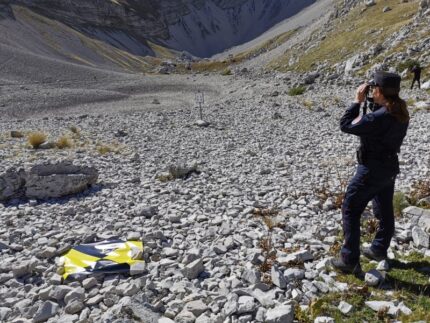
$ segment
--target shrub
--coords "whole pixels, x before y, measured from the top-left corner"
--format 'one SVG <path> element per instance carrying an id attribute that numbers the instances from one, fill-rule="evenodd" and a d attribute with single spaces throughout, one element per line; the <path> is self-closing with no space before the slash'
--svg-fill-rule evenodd
<path id="1" fill-rule="evenodd" d="M 420 66 L 420 64 L 417 60 L 409 59 L 403 62 L 400 62 L 397 67 L 397 69 L 399 72 L 403 72 L 406 69 L 411 69 L 414 65 Z"/>
<path id="2" fill-rule="evenodd" d="M 393 203 L 394 215 L 398 217 L 401 216 L 403 209 L 404 209 L 409 206 L 409 204 L 404 193 L 400 192 L 395 192 L 393 199 Z"/>
<path id="3" fill-rule="evenodd" d="M 228 68 L 224 69 L 221 73 L 221 75 L 226 76 L 232 75 L 232 71 Z"/>
<path id="4" fill-rule="evenodd" d="M 409 201 L 412 205 L 417 205 L 418 201 L 422 199 L 430 196 L 430 179 L 422 179 L 413 183 Z"/>
<path id="5" fill-rule="evenodd" d="M 104 155 L 110 153 L 114 151 L 112 148 L 112 147 L 105 145 L 101 145 L 97 147 L 97 151 L 102 155 Z"/>
<path id="6" fill-rule="evenodd" d="M 299 87 L 294 87 L 290 89 L 289 88 L 288 95 L 293 96 L 301 95 L 306 91 L 305 87 L 301 86 L 297 86 Z"/>
<path id="7" fill-rule="evenodd" d="M 72 142 L 69 137 L 65 136 L 61 136 L 56 143 L 57 148 L 62 149 L 71 148 L 72 146 Z"/>
<path id="8" fill-rule="evenodd" d="M 69 129 L 71 132 L 77 135 L 79 135 L 80 131 L 76 126 L 70 126 Z"/>
<path id="9" fill-rule="evenodd" d="M 308 109 L 312 109 L 313 105 L 314 105 L 313 101 L 309 100 L 305 100 L 304 102 L 303 100 L 303 106 L 307 108 Z"/>
<path id="10" fill-rule="evenodd" d="M 18 131 L 11 131 L 10 134 L 11 138 L 23 138 L 24 136 L 24 134 L 22 132 Z"/>
<path id="11" fill-rule="evenodd" d="M 35 149 L 39 148 L 39 146 L 45 142 L 46 142 L 47 136 L 47 135 L 41 132 L 31 132 L 28 136 L 28 143 Z"/>

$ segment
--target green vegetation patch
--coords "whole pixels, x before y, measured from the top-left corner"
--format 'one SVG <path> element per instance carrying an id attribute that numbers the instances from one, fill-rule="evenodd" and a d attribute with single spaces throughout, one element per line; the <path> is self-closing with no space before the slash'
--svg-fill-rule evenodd
<path id="1" fill-rule="evenodd" d="M 288 90 L 288 95 L 292 96 L 296 96 L 304 94 L 304 93 L 306 90 L 307 89 L 303 86 L 297 86 L 299 87 L 294 87 Z"/>
<path id="2" fill-rule="evenodd" d="M 402 213 L 403 209 L 404 209 L 409 206 L 409 204 L 406 197 L 404 193 L 400 192 L 395 192 L 393 199 L 393 203 L 394 213 L 396 217 L 400 217 Z"/>
<path id="3" fill-rule="evenodd" d="M 335 28 L 318 45 L 304 53 L 298 52 L 296 48 L 289 50 L 284 57 L 269 64 L 276 67 L 281 70 L 294 70 L 300 72 L 305 72 L 313 69 L 317 63 L 327 62 L 332 65 L 339 62 L 356 53 L 367 50 L 370 44 L 376 44 L 381 43 L 402 27 L 411 21 L 413 15 L 417 12 L 418 2 L 399 3 L 399 0 L 388 0 L 384 1 L 377 1 L 377 4 L 362 11 L 364 7 L 360 5 L 354 8 L 347 16 L 333 22 L 338 22 Z M 298 62 L 292 66 L 288 67 L 290 59 L 298 56 Z M 381 13 L 384 6 L 388 6 L 393 9 L 385 13 Z"/>
<path id="4" fill-rule="evenodd" d="M 348 290 L 345 292 L 329 293 L 324 295 L 313 302 L 308 310 L 304 311 L 298 308 L 296 312 L 296 319 L 300 322 L 313 322 L 316 317 L 321 316 L 329 316 L 334 318 L 335 322 L 388 322 L 391 318 L 384 313 L 376 313 L 365 305 L 365 301 L 379 300 L 403 302 L 407 307 L 411 309 L 412 314 L 408 316 L 401 314 L 397 319 L 403 322 L 408 322 L 423 321 L 430 322 L 430 257 L 425 257 L 422 253 L 416 252 L 412 252 L 408 255 L 402 255 L 396 254 L 397 260 L 389 260 L 391 269 L 386 275 L 386 280 L 381 289 L 367 286 L 362 278 L 352 275 L 338 274 L 337 280 L 348 284 Z M 353 310 L 347 316 L 340 312 L 338 307 L 341 300 L 353 305 Z M 362 256 L 361 262 L 363 270 L 366 272 L 376 267 L 376 262 L 371 262 Z"/>

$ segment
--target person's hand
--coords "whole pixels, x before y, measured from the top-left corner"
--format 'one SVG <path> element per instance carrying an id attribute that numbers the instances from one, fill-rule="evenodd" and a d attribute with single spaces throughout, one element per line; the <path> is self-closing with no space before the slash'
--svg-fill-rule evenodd
<path id="1" fill-rule="evenodd" d="M 360 85 L 357 90 L 356 93 L 354 102 L 359 103 L 361 103 L 365 101 L 366 97 L 366 91 L 368 86 L 365 82 L 365 84 Z"/>

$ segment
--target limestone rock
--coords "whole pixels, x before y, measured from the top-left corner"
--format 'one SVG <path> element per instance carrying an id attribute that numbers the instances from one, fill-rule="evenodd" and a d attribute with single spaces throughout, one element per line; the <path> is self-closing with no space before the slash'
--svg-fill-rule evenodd
<path id="1" fill-rule="evenodd" d="M 7 200 L 21 196 L 24 192 L 23 189 L 25 182 L 25 173 L 23 169 L 16 170 L 15 168 L 10 168 L 5 173 L 0 175 L 0 202 L 7 201 Z"/>
<path id="2" fill-rule="evenodd" d="M 96 169 L 91 167 L 87 167 L 75 166 L 66 162 L 62 162 L 55 164 L 45 164 L 32 167 L 26 174 L 25 193 L 26 197 L 37 199 L 58 198 L 82 192 L 97 181 L 98 177 L 98 173 Z"/>
<path id="3" fill-rule="evenodd" d="M 182 270 L 183 275 L 187 278 L 191 280 L 196 278 L 204 271 L 204 267 L 202 259 L 197 259 L 184 267 Z"/>
<path id="4" fill-rule="evenodd" d="M 415 245 L 418 247 L 430 248 L 430 239 L 429 234 L 428 234 L 420 227 L 417 226 L 412 229 L 412 237 Z"/>
<path id="5" fill-rule="evenodd" d="M 294 318 L 294 309 L 292 306 L 288 305 L 282 305 L 276 307 L 272 309 L 267 310 L 265 322 L 268 323 L 289 323 L 293 322 Z"/>
<path id="6" fill-rule="evenodd" d="M 374 269 L 371 270 L 365 274 L 365 282 L 370 286 L 376 286 L 380 284 L 380 283 L 383 279 L 383 277 L 380 272 Z"/>
<path id="7" fill-rule="evenodd" d="M 56 315 L 59 309 L 59 305 L 55 303 L 50 301 L 47 301 L 42 304 L 41 305 L 35 314 L 33 318 L 34 323 L 43 322 Z"/>

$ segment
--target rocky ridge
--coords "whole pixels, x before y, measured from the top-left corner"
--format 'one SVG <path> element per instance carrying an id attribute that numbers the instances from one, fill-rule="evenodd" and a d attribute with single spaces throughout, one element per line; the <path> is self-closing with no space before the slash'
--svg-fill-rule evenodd
<path id="1" fill-rule="evenodd" d="M 173 1 L 169 0 L 157 1 L 144 0 L 140 1 L 56 1 L 11 0 L 2 2 L 11 5 L 17 5 L 26 7 L 45 17 L 59 21 L 81 32 L 86 35 L 108 43 L 113 46 L 135 55 L 155 55 L 150 42 L 164 46 L 171 50 L 182 51 L 201 57 L 207 57 L 233 46 L 252 39 L 265 31 L 277 23 L 295 14 L 316 0 L 292 1 L 268 0 L 257 1 L 251 0 L 223 1 L 211 0 Z"/>

